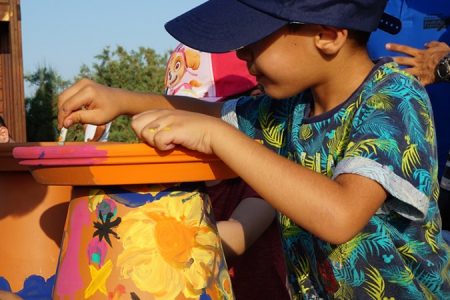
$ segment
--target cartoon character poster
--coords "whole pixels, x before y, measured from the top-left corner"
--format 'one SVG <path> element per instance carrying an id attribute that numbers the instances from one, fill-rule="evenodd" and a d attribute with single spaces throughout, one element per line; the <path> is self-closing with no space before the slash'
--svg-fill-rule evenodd
<path id="1" fill-rule="evenodd" d="M 213 75 L 211 59 L 211 54 L 198 51 L 190 48 L 184 45 L 179 45 L 173 52 L 170 57 L 166 69 L 165 80 L 166 94 L 173 95 L 188 96 L 196 98 L 204 98 L 214 94 L 213 88 L 214 90 Z"/>

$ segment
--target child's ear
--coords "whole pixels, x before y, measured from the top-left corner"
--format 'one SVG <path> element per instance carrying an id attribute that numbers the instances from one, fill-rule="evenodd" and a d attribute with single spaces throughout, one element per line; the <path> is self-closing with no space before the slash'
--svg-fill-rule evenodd
<path id="1" fill-rule="evenodd" d="M 315 45 L 323 54 L 328 55 L 336 55 L 344 45 L 347 40 L 348 34 L 348 30 L 344 29 L 335 28 L 335 27 L 324 26 L 320 26 L 320 28 L 317 33 L 315 37 Z"/>

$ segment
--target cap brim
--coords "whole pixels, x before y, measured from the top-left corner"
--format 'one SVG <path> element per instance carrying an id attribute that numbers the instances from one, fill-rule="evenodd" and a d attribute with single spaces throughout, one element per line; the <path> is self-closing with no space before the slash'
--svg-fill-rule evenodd
<path id="1" fill-rule="evenodd" d="M 165 29 L 176 39 L 182 43 L 190 47 L 204 52 L 217 53 L 226 52 L 238 49 L 253 43 L 269 35 L 282 27 L 288 23 L 286 20 L 280 19 L 252 8 L 236 0 L 210 0 L 181 15 L 165 24 Z"/>
<path id="2" fill-rule="evenodd" d="M 208 102 L 218 102 L 224 99 L 224 97 L 201 97 L 203 98 L 199 98 L 202 100 Z"/>

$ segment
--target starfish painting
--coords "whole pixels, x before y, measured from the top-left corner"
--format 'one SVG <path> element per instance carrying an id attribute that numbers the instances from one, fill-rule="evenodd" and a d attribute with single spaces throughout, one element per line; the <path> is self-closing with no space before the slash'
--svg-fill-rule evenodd
<path id="1" fill-rule="evenodd" d="M 113 228 L 117 227 L 120 223 L 122 218 L 118 217 L 115 220 L 111 221 L 112 216 L 113 218 L 113 213 L 111 212 L 107 213 L 106 217 L 104 218 L 102 213 L 100 209 L 99 214 L 99 216 L 100 222 L 94 222 L 94 226 L 97 230 L 95 231 L 93 235 L 94 237 L 98 235 L 100 241 L 104 238 L 108 244 L 112 247 L 110 236 L 111 233 L 115 238 L 120 239 L 117 233 L 113 231 Z"/>

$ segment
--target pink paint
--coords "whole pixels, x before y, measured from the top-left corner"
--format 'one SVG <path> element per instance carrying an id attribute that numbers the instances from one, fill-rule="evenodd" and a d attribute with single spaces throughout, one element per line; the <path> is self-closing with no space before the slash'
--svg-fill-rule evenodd
<path id="1" fill-rule="evenodd" d="M 37 146 L 21 146 L 13 148 L 13 154 L 14 158 L 19 160 L 19 164 L 33 167 L 76 166 L 115 165 L 149 163 L 154 163 L 199 162 L 209 162 L 218 161 L 217 157 L 213 155 L 207 155 L 194 151 L 179 147 L 170 151 L 159 151 L 144 143 L 135 144 L 115 143 L 73 143 L 70 145 L 61 146 L 56 143 L 51 143 L 51 145 Z"/>
<path id="2" fill-rule="evenodd" d="M 80 166 L 84 165 L 88 166 L 95 165 L 106 164 L 108 158 L 67 158 L 65 159 L 29 159 L 19 162 L 20 165 L 31 166 Z"/>
<path id="3" fill-rule="evenodd" d="M 80 145 L 62 146 L 46 146 L 24 147 L 17 147 L 13 149 L 13 156 L 18 159 L 21 159 L 19 165 L 36 166 L 64 166 L 95 165 L 103 164 L 108 159 L 108 151 L 97 146 L 86 144 L 78 144 Z"/>
<path id="4" fill-rule="evenodd" d="M 13 149 L 13 157 L 20 159 L 40 159 L 47 160 L 45 159 L 78 158 L 93 158 L 95 157 L 100 158 L 108 156 L 108 151 L 100 148 L 96 146 L 87 144 L 78 144 L 80 145 L 64 146 L 46 146 L 24 147 L 17 147 Z"/>
<path id="5" fill-rule="evenodd" d="M 83 226 L 88 226 L 90 223 L 89 213 L 87 201 L 82 200 L 75 204 L 72 202 L 69 207 L 72 211 L 69 222 L 69 234 L 65 234 L 70 238 L 67 244 L 67 249 L 64 256 L 61 261 L 57 273 L 57 278 L 55 290 L 57 295 L 62 298 L 66 296 L 71 299 L 75 299 L 73 295 L 79 290 L 83 288 L 84 284 L 81 275 L 78 270 L 80 265 L 79 257 L 82 232 Z"/>
<path id="6" fill-rule="evenodd" d="M 92 260 L 94 254 L 97 254 L 99 257 L 99 264 L 98 262 L 99 267 L 102 267 L 104 263 L 104 260 L 107 254 L 108 248 L 108 246 L 104 240 L 100 241 L 99 241 L 98 237 L 94 237 L 90 242 L 88 246 L 88 259 L 90 264 L 96 264 L 98 263 Z"/>

